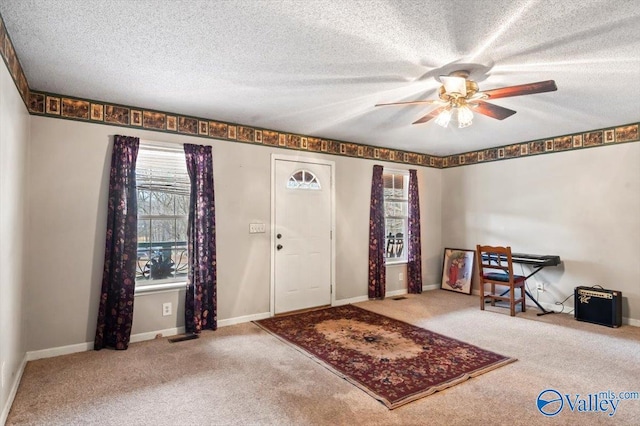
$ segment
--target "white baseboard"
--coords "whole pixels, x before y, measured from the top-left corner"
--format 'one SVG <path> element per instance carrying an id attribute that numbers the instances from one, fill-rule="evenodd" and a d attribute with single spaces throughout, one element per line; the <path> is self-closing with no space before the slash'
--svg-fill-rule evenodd
<path id="1" fill-rule="evenodd" d="M 271 316 L 270 312 L 264 312 L 266 313 L 255 314 L 238 317 L 227 319 L 217 321 L 218 327 L 221 327 L 234 325 L 248 322 L 255 321 L 268 318 Z"/>
<path id="2" fill-rule="evenodd" d="M 385 297 L 393 297 L 407 294 L 408 293 L 407 289 L 401 289 L 399 290 L 392 291 L 388 291 L 385 293 Z"/>
<path id="3" fill-rule="evenodd" d="M 83 343 L 59 347 L 27 352 L 26 356 L 28 361 L 39 360 L 37 359 L 47 358 L 92 350 L 93 348 L 94 342 L 87 342 Z"/>
<path id="4" fill-rule="evenodd" d="M 83 343 L 34 351 L 27 352 L 26 357 L 26 361 L 31 361 L 39 359 L 52 357 L 93 350 L 94 342 Z M 185 327 L 177 327 L 168 329 L 154 331 L 134 334 L 130 338 L 130 343 L 140 342 L 155 339 L 159 333 L 164 337 L 172 336 L 185 333 Z M 221 327 L 227 326 L 263 319 L 270 317 L 270 313 L 266 313 L 256 314 L 232 318 L 218 321 L 218 326 Z"/>
<path id="5" fill-rule="evenodd" d="M 149 332 L 142 333 L 138 333 L 130 336 L 130 343 L 142 342 L 143 341 L 152 340 L 156 338 L 156 336 L 161 335 L 160 337 L 164 337 L 173 336 L 179 334 L 185 334 L 185 327 L 180 327 L 167 329 Z"/>
<path id="6" fill-rule="evenodd" d="M 92 350 L 94 346 L 94 342 L 87 342 L 83 343 L 34 351 L 27 352 L 27 360 L 31 361 L 44 358 L 47 358 Z M 130 342 L 133 343 L 154 339 L 159 333 L 164 337 L 184 333 L 184 327 L 177 327 L 179 328 L 174 328 L 142 333 L 131 335 Z"/>
<path id="7" fill-rule="evenodd" d="M 543 302 L 537 301 L 546 311 L 560 312 L 561 307 L 553 303 Z M 624 317 L 622 319 L 622 324 L 631 326 L 640 327 L 640 320 Z M 537 308 L 534 302 L 528 298 L 526 303 L 527 307 Z M 479 296 L 479 290 L 474 290 L 472 294 Z M 570 305 L 566 307 L 569 311 L 574 308 Z"/>
<path id="8" fill-rule="evenodd" d="M 428 291 L 440 289 L 441 285 L 439 284 L 433 284 L 429 285 L 423 285 L 422 290 L 424 291 Z"/>
<path id="9" fill-rule="evenodd" d="M 335 300 L 333 307 L 334 306 L 339 306 L 358 303 L 367 301 L 370 299 L 366 296 L 360 296 L 356 297 L 347 299 Z"/>
<path id="10" fill-rule="evenodd" d="M 640 327 L 640 320 L 626 317 L 622 317 L 622 324 L 631 326 Z M 560 307 L 552 303 L 539 302 L 545 310 L 552 311 L 559 311 Z M 571 311 L 575 307 L 569 305 L 565 307 L 567 311 Z M 531 305 L 535 307 L 535 305 L 528 298 L 527 302 L 527 306 Z"/>
<path id="11" fill-rule="evenodd" d="M 340 306 L 349 304 L 353 304 L 363 302 L 370 300 L 367 296 L 360 296 L 352 298 L 337 300 L 336 299 L 333 306 Z M 399 290 L 390 291 L 385 293 L 385 297 L 391 297 L 408 294 L 407 289 L 401 289 Z M 434 284 L 430 285 L 422 286 L 422 290 L 425 291 L 435 290 L 440 288 L 440 284 Z"/>
<path id="12" fill-rule="evenodd" d="M 538 301 L 538 302 L 545 310 L 560 313 L 559 309 L 562 309 L 559 306 L 552 303 L 542 302 Z M 526 301 L 526 305 L 527 307 L 538 308 L 534 302 L 529 298 L 527 296 Z M 480 293 L 478 289 L 472 290 L 472 294 L 479 297 Z"/>
<path id="13" fill-rule="evenodd" d="M 538 301 L 538 302 L 546 311 L 550 311 L 557 312 L 559 313 L 562 308 L 562 306 L 556 305 L 552 303 Z M 527 307 L 537 307 L 534 302 L 532 302 L 528 297 L 526 303 Z"/>
<path id="14" fill-rule="evenodd" d="M 14 400 L 25 368 L 27 363 L 27 355 L 26 353 L 15 375 L 13 383 L 7 399 L 2 410 L 0 414 L 0 425 L 5 425 L 10 410 Z"/>

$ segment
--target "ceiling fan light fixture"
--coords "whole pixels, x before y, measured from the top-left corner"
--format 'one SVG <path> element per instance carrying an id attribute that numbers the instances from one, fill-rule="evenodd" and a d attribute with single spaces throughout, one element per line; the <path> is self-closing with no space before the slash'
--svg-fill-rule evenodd
<path id="1" fill-rule="evenodd" d="M 549 80 L 532 83 L 503 87 L 480 92 L 476 82 L 469 79 L 470 71 L 462 70 L 450 72 L 446 77 L 441 75 L 438 79 L 442 84 L 438 90 L 439 100 L 422 100 L 377 104 L 375 106 L 390 105 L 419 105 L 423 104 L 440 105 L 412 123 L 413 124 L 421 124 L 433 120 L 442 127 L 447 128 L 452 118 L 457 122 L 458 129 L 471 126 L 474 118 L 473 111 L 498 120 L 503 120 L 513 115 L 516 111 L 487 102 L 485 100 L 549 92 L 557 90 L 555 81 Z"/>
<path id="2" fill-rule="evenodd" d="M 435 123 L 445 128 L 447 127 L 451 119 L 452 115 L 452 113 L 451 108 L 447 108 L 445 109 L 439 113 L 435 120 Z"/>
<path id="3" fill-rule="evenodd" d="M 449 96 L 460 97 L 466 97 L 467 95 L 466 79 L 462 77 L 450 76 L 441 77 L 445 91 Z"/>
<path id="4" fill-rule="evenodd" d="M 461 128 L 467 127 L 471 125 L 473 118 L 473 114 L 470 108 L 466 105 L 463 105 L 457 108 L 457 115 L 458 127 Z"/>

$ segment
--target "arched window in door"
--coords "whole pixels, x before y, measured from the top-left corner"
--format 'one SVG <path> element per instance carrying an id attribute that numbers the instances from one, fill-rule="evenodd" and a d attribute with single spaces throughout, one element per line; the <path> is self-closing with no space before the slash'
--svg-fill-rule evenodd
<path id="1" fill-rule="evenodd" d="M 321 190 L 321 185 L 318 179 L 315 174 L 308 170 L 298 170 L 293 173 L 289 178 L 287 182 L 287 189 L 292 189 Z"/>

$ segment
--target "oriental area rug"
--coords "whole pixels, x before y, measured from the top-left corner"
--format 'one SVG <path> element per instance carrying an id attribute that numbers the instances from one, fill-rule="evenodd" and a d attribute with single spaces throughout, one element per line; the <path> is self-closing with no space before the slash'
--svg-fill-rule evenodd
<path id="1" fill-rule="evenodd" d="M 515 360 L 410 324 L 374 313 L 352 305 L 347 305 L 288 315 L 275 317 L 253 322 L 288 343 L 378 400 L 391 409 L 442 390 L 494 369 L 515 361 Z"/>

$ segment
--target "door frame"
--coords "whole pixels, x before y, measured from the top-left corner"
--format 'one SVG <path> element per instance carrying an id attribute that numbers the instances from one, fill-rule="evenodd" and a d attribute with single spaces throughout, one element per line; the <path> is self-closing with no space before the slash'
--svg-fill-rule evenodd
<path id="1" fill-rule="evenodd" d="M 331 306 L 335 305 L 336 290 L 335 285 L 335 243 L 336 239 L 335 224 L 335 163 L 334 161 L 296 155 L 286 155 L 271 153 L 271 160 L 271 236 L 270 240 L 271 244 L 270 254 L 271 252 L 270 291 L 270 314 L 273 318 L 275 314 L 275 257 L 276 253 L 275 218 L 276 209 L 275 202 L 275 196 L 276 182 L 275 169 L 277 161 L 285 161 L 325 165 L 330 166 L 330 190 L 331 210 L 330 226 L 331 230 L 330 251 L 330 269 L 330 284 Z"/>

